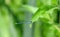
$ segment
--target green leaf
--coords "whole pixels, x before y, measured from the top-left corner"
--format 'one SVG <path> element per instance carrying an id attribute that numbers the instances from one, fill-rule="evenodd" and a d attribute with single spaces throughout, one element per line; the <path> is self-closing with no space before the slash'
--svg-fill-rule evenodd
<path id="1" fill-rule="evenodd" d="M 38 9 L 39 8 L 28 5 L 22 5 L 22 7 L 23 7 L 27 10 L 33 13 L 34 14 Z"/>
<path id="2" fill-rule="evenodd" d="M 40 10 L 40 9 L 34 14 L 32 18 L 32 22 L 34 22 L 38 20 L 39 18 L 44 19 L 42 18 L 49 20 L 51 23 L 52 19 L 50 16 L 52 12 L 53 14 L 53 10 L 57 8 L 55 7 L 48 10 L 46 9 Z M 49 14 L 50 14 L 50 15 L 49 16 Z"/>

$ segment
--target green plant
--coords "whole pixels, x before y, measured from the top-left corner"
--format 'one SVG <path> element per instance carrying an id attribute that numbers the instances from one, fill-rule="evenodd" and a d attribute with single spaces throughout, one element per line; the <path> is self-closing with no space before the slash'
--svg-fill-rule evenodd
<path id="1" fill-rule="evenodd" d="M 57 16 L 57 12 L 59 9 L 58 10 L 59 6 L 58 8 L 58 4 L 57 0 L 0 0 L 0 37 L 60 37 L 60 30 L 59 26 L 60 24 L 58 23 L 57 22 L 57 18 L 58 20 Z M 60 12 L 60 11 L 59 11 L 59 12 Z"/>

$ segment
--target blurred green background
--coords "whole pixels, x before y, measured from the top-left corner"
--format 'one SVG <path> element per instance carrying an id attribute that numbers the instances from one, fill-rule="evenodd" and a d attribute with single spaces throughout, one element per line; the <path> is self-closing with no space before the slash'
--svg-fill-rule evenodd
<path id="1" fill-rule="evenodd" d="M 60 8 L 59 10 L 60 5 L 60 1 L 58 0 L 0 0 L 0 37 L 60 37 L 60 25 L 59 22 L 60 24 L 59 18 L 60 20 Z"/>

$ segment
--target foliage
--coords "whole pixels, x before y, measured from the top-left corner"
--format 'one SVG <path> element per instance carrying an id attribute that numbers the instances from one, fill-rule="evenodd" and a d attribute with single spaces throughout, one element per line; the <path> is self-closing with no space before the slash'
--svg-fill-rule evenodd
<path id="1" fill-rule="evenodd" d="M 59 9 L 58 8 L 58 0 L 0 0 L 0 37 L 60 37 L 60 30 L 59 26 L 60 24 L 58 23 L 57 23 L 59 19 L 58 19 L 57 15 L 59 14 L 57 14 Z M 60 12 L 60 11 L 59 10 L 59 12 Z"/>

